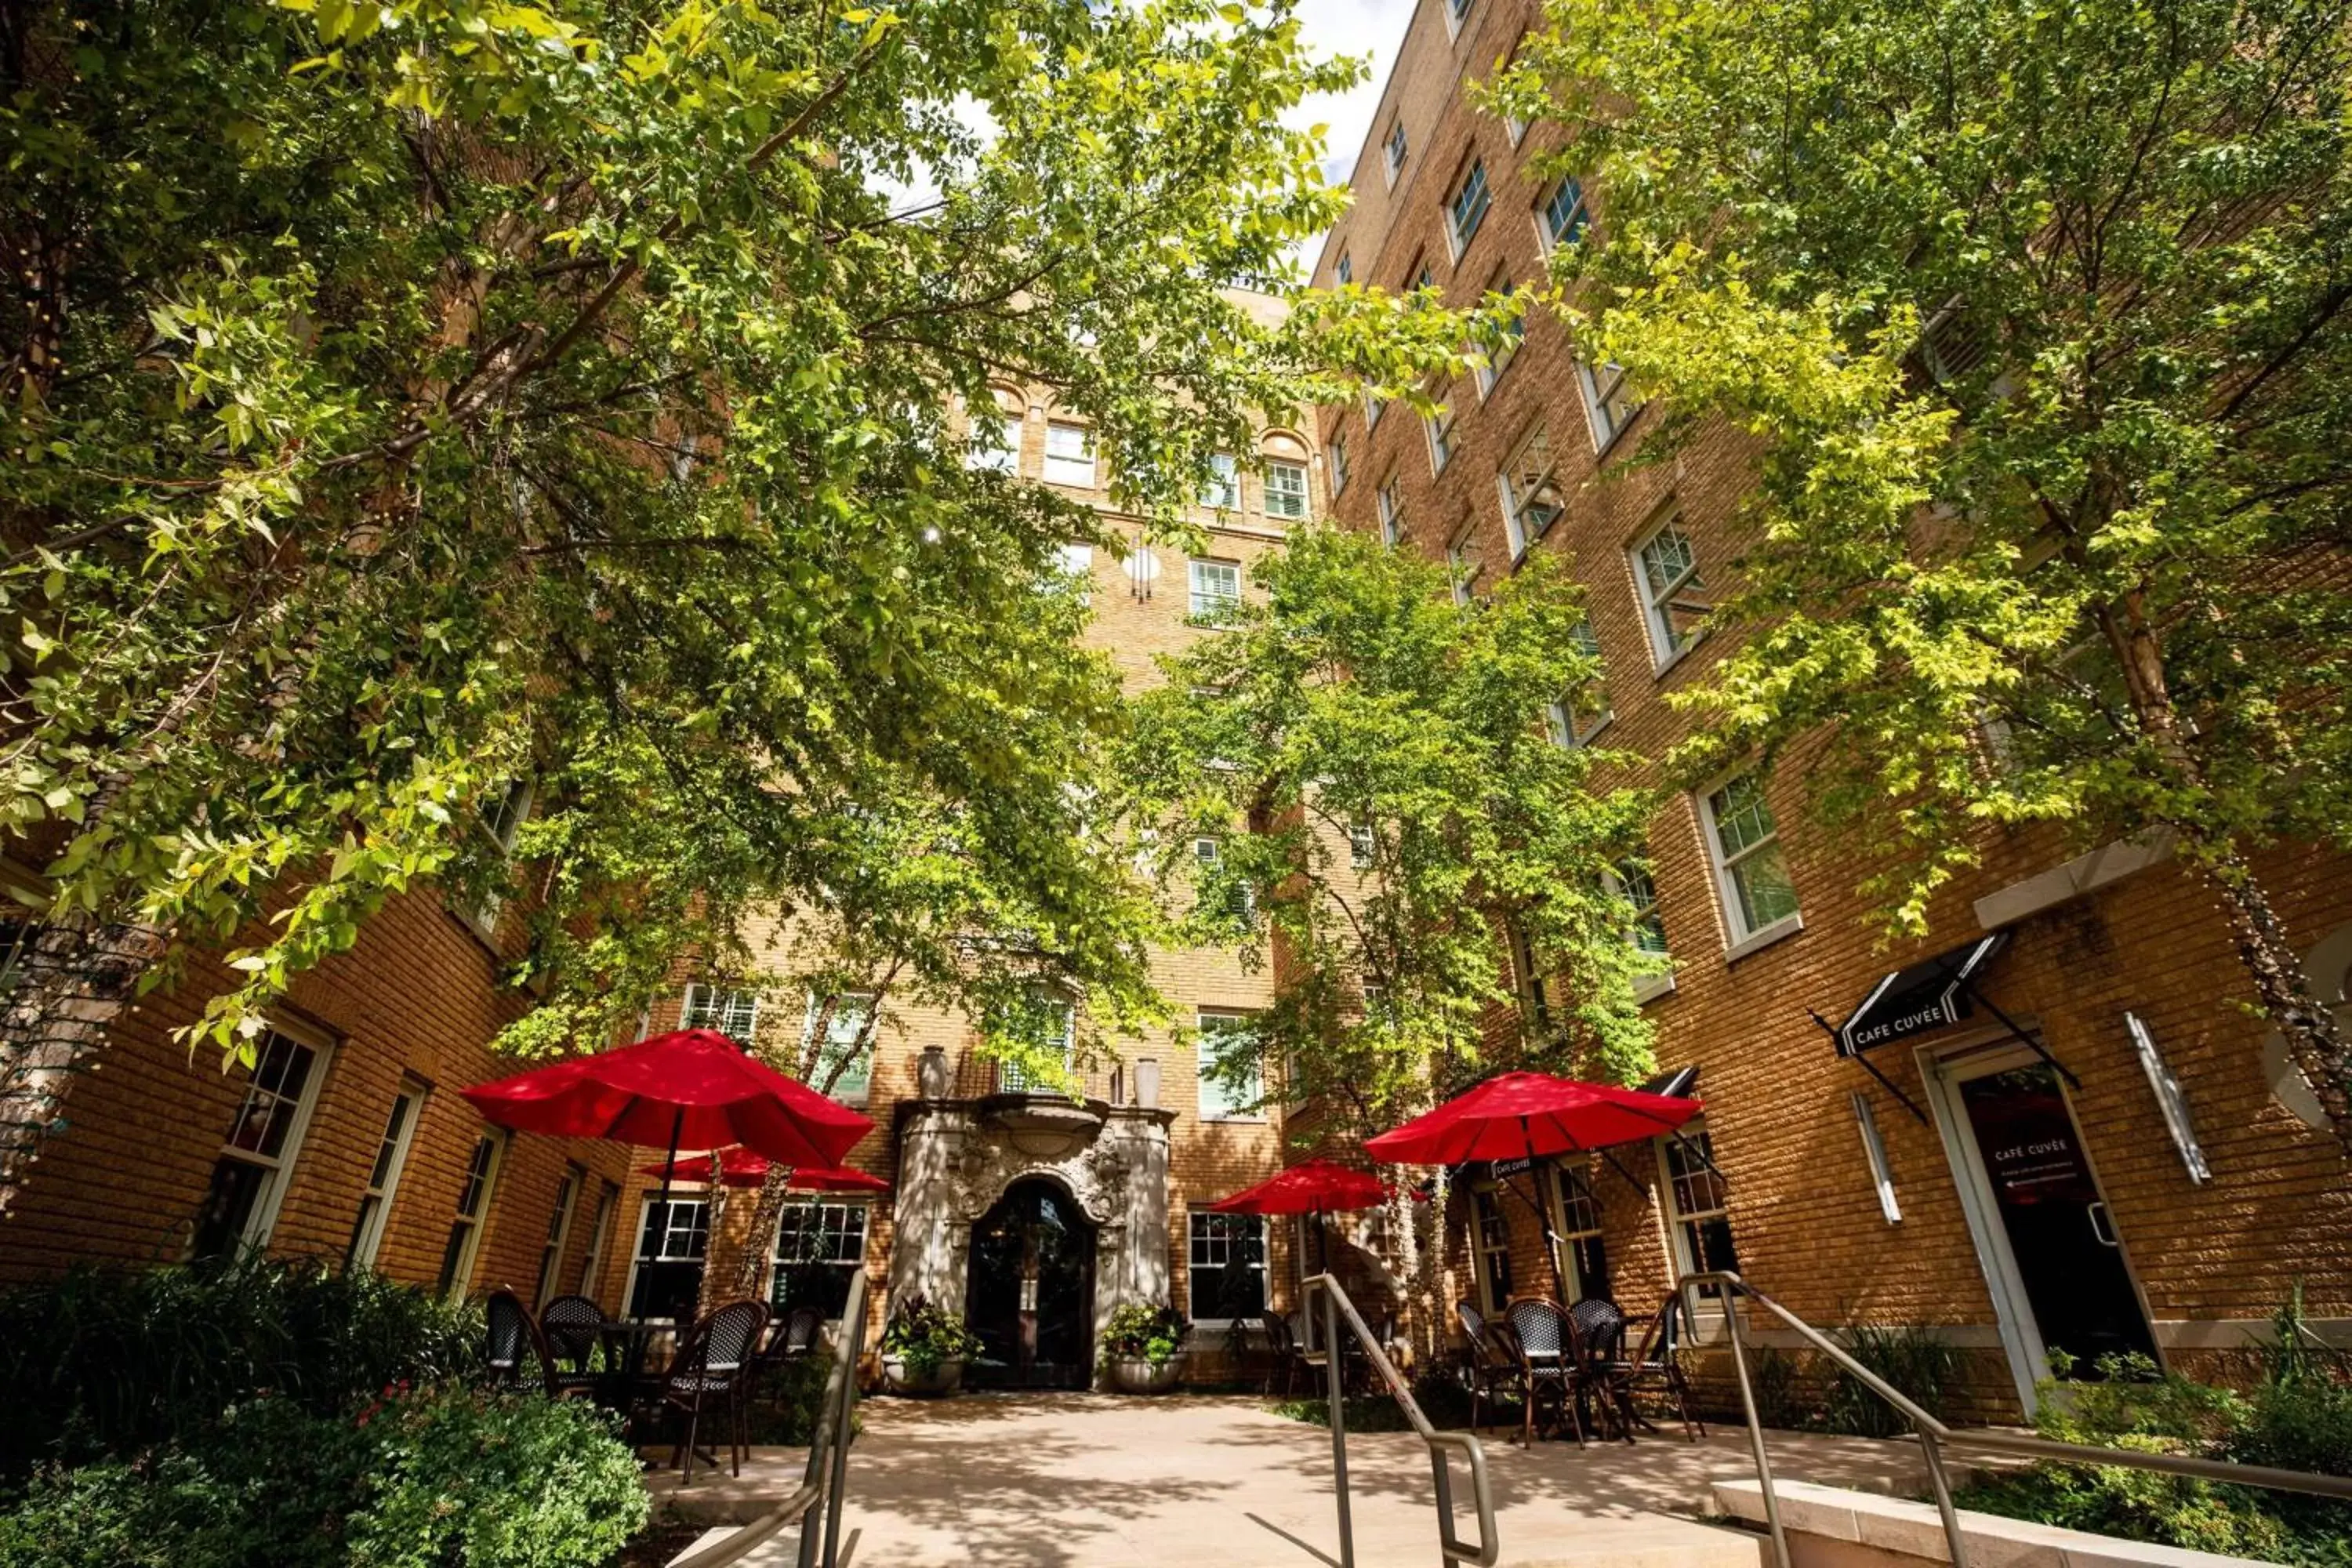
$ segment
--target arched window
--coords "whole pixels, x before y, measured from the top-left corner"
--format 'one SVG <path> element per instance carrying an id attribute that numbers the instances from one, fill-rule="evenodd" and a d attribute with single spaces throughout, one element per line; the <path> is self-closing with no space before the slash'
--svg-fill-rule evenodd
<path id="1" fill-rule="evenodd" d="M 994 407 L 975 409 L 971 422 L 971 445 L 965 457 L 968 468 L 1007 473 L 1018 472 L 1020 465 L 1020 433 L 1026 411 L 1026 398 L 1015 388 L 997 384 L 991 389 Z"/>
<path id="2" fill-rule="evenodd" d="M 1302 522 L 1309 517 L 1307 472 L 1308 450 L 1303 440 L 1288 432 L 1269 432 L 1261 444 L 1265 463 L 1265 512 L 1268 517 Z"/>

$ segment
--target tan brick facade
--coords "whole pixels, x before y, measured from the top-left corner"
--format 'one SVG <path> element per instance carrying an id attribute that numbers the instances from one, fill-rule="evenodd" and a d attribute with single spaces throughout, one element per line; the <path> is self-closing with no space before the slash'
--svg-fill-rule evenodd
<path id="1" fill-rule="evenodd" d="M 1969 1173 L 1969 1129 L 1920 1121 L 1853 1061 L 1839 1058 L 1808 1010 L 1839 1022 L 1888 971 L 2004 926 L 2013 938 L 1980 989 L 2081 1081 L 2064 1091 L 2116 1243 L 2164 1358 L 2191 1367 L 2236 1344 L 2301 1281 L 2309 1310 L 2334 1338 L 2352 1331 L 2352 1184 L 2333 1139 L 2300 1120 L 2273 1092 L 2248 984 L 2210 896 L 2165 862 L 2053 902 L 2042 891 L 2065 854 L 2039 833 L 1989 834 L 1981 868 L 1936 906 L 1932 941 L 1886 949 L 1864 919 L 1853 849 L 1806 818 L 1802 754 L 1790 758 L 1766 787 L 1801 913 L 1746 941 L 1720 879 L 1701 803 L 1684 797 L 1654 822 L 1650 837 L 1659 913 L 1675 963 L 1673 989 L 1650 1002 L 1663 1068 L 1698 1067 L 1715 1161 L 1728 1181 L 1730 1226 L 1742 1270 L 1813 1321 L 1936 1324 L 1971 1352 L 1972 1384 L 1987 1410 L 2014 1409 L 2039 1346 L 2022 1319 L 1997 1205 Z M 1683 731 L 1664 696 L 1701 678 L 1724 650 L 1705 641 L 1667 658 L 1645 603 L 1636 549 L 1663 521 L 1677 520 L 1708 589 L 1729 581 L 1749 454 L 1735 433 L 1713 429 L 1668 463 L 1601 481 L 1600 462 L 1636 449 L 1651 416 L 1612 432 L 1596 416 L 1557 323 L 1538 312 L 1490 389 L 1469 377 L 1444 391 L 1454 409 L 1442 472 L 1424 422 L 1407 408 L 1325 410 L 1319 433 L 1327 452 L 1344 449 L 1347 481 L 1331 508 L 1344 527 L 1381 530 L 1388 486 L 1406 548 L 1474 563 L 1478 592 L 1516 565 L 1497 479 L 1535 429 L 1546 433 L 1565 510 L 1528 548 L 1565 554 L 1582 584 L 1607 673 L 1605 743 L 1656 758 Z M 1539 17 L 1528 0 L 1475 0 L 1455 36 L 1446 3 L 1420 5 L 1354 169 L 1355 206 L 1328 237 L 1314 280 L 1409 288 L 1424 271 L 1453 305 L 1541 274 L 1548 191 L 1526 170 L 1556 127 L 1512 128 L 1469 107 L 1461 84 L 1486 76 Z M 1657 1150 L 1636 1145 L 1592 1165 L 1615 1295 L 1630 1310 L 1654 1309 L 1670 1272 Z M 2282 849 L 2263 867 L 2298 949 L 2352 945 L 2352 880 L 2340 856 Z M 1955 1108 L 1970 1042 L 1997 1023 L 1981 1006 L 1968 1022 L 1872 1051 L 1870 1058 L 1922 1111 Z M 2212 1179 L 2192 1183 L 2137 1053 L 2126 1014 L 2138 1018 L 2179 1083 Z M 1514 1290 L 1549 1293 L 1542 1243 L 1526 1204 L 1507 1204 Z M 1492 205 L 1456 258 L 1451 206 L 1472 164 L 1482 167 Z M 1885 1217 L 1853 1101 L 1859 1091 L 1872 1108 L 1901 1219 Z M 1450 1216 L 1450 1291 L 1475 1296 L 1465 1199 Z M 1392 178 L 1383 144 L 1401 120 L 1408 152 Z M 2343 994 L 2345 958 L 2312 979 L 2331 998 Z"/>

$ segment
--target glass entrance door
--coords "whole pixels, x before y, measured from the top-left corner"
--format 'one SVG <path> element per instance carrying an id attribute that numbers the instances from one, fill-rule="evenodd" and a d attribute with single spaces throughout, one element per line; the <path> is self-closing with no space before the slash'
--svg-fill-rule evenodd
<path id="1" fill-rule="evenodd" d="M 1964 1079 L 1956 1087 L 1992 1202 L 2043 1347 L 2072 1359 L 2069 1376 L 2095 1378 L 2099 1357 L 2126 1352 L 2155 1357 L 2153 1338 L 2056 1074 L 2046 1063 L 2036 1062 Z"/>
<path id="2" fill-rule="evenodd" d="M 1066 1193 L 1048 1181 L 1033 1178 L 1015 1183 L 972 1228 L 967 1294 L 967 1321 L 985 1347 L 964 1376 L 977 1387 L 1085 1388 L 1091 1380 L 1096 1231 Z"/>

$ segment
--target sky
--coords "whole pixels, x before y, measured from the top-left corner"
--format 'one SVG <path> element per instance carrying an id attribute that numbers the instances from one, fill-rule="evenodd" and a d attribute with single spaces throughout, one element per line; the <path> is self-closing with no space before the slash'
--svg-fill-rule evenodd
<path id="1" fill-rule="evenodd" d="M 1321 53 L 1369 57 L 1369 73 L 1356 88 L 1345 93 L 1311 96 L 1285 119 L 1294 126 L 1328 125 L 1324 176 L 1332 184 L 1346 184 L 1413 10 L 1415 0 L 1300 0 L 1297 9 L 1305 40 Z M 1303 279 L 1320 253 L 1323 239 L 1319 234 L 1300 244 L 1296 252 Z"/>

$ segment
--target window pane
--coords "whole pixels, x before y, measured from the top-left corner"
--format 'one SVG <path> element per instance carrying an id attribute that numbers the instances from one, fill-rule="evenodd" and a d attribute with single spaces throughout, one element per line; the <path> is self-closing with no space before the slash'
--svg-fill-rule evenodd
<path id="1" fill-rule="evenodd" d="M 1266 465 L 1266 509 L 1267 514 L 1291 520 L 1303 520 L 1307 515 L 1307 472 L 1304 465 L 1273 460 Z"/>
<path id="2" fill-rule="evenodd" d="M 191 1256 L 199 1258 L 226 1258 L 238 1252 L 268 1184 L 276 1173 L 272 1169 L 231 1156 L 217 1160 L 206 1193 L 198 1208 L 191 1243 Z"/>
<path id="3" fill-rule="evenodd" d="M 1730 868 L 1747 931 L 1755 932 L 1799 911 L 1799 902 L 1782 852 L 1777 844 L 1767 845 Z"/>
<path id="4" fill-rule="evenodd" d="M 1190 614 L 1194 619 L 1214 623 L 1227 618 L 1241 600 L 1240 570 L 1235 563 L 1194 560 L 1190 564 Z"/>
<path id="5" fill-rule="evenodd" d="M 1452 204 L 1452 223 L 1457 254 L 1475 234 L 1490 204 L 1486 174 L 1482 162 L 1474 162 Z"/>
<path id="6" fill-rule="evenodd" d="M 1241 505 L 1237 460 L 1230 455 L 1217 454 L 1211 458 L 1209 474 L 1204 481 L 1198 499 L 1201 505 L 1218 510 L 1235 510 Z"/>
<path id="7" fill-rule="evenodd" d="M 1202 1120 L 1221 1120 L 1256 1115 L 1263 1094 L 1261 1070 L 1255 1058 L 1256 1048 L 1251 1019 L 1245 1016 L 1204 1014 L 1198 1016 L 1198 1064 L 1200 1114 Z M 1228 1061 L 1248 1059 L 1246 1078 L 1234 1089 L 1211 1076 L 1213 1067 Z"/>
<path id="8" fill-rule="evenodd" d="M 1543 217 L 1547 237 L 1551 245 L 1570 243 L 1578 238 L 1585 226 L 1586 213 L 1580 184 L 1572 177 L 1565 177 L 1553 189 L 1543 208 Z"/>
<path id="9" fill-rule="evenodd" d="M 1645 585 L 1653 603 L 1659 603 L 1694 574 L 1696 563 L 1690 541 L 1678 527 L 1671 523 L 1659 530 L 1643 547 L 1641 552 Z"/>
<path id="10" fill-rule="evenodd" d="M 1095 485 L 1096 466 L 1087 426 L 1057 421 L 1048 423 L 1046 436 L 1045 478 L 1055 482 L 1087 487 Z"/>
<path id="11" fill-rule="evenodd" d="M 1726 860 L 1737 858 L 1742 852 L 1773 837 L 1777 827 L 1757 776 L 1750 773 L 1730 783 L 1709 798 Z"/>

